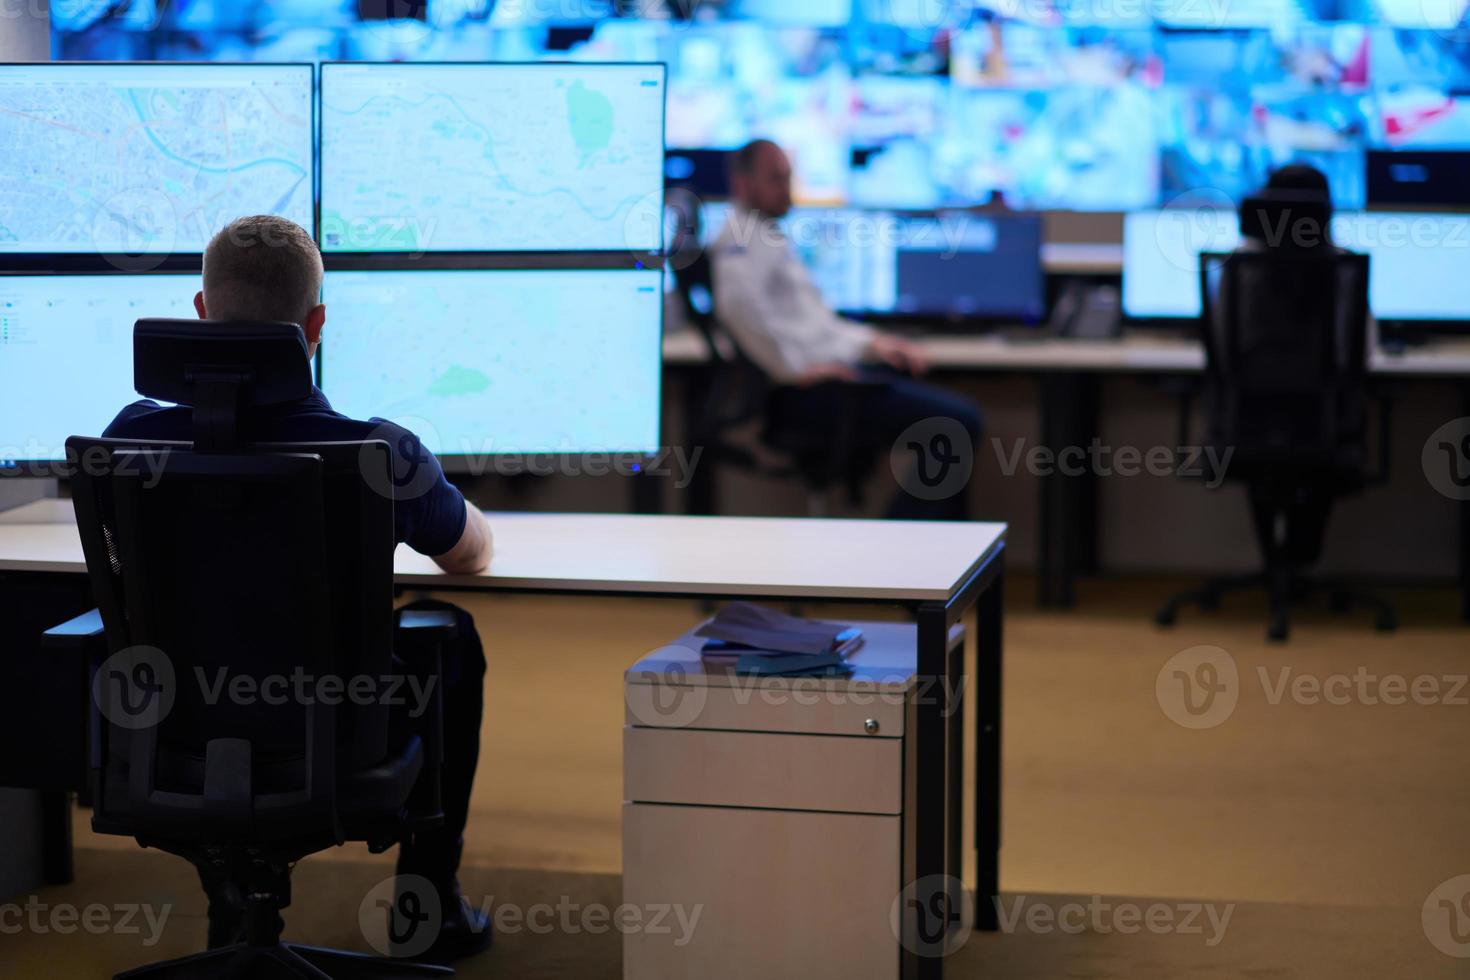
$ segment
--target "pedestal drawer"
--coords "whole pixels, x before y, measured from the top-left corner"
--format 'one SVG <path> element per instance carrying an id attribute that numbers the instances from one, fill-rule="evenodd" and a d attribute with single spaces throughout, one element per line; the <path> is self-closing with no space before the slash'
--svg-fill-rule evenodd
<path id="1" fill-rule="evenodd" d="M 892 814 L 902 811 L 902 740 L 885 738 L 789 735 L 767 733 L 625 727 L 624 732 L 624 797 L 626 801 Z"/>
<path id="2" fill-rule="evenodd" d="M 892 980 L 898 975 L 900 950 L 888 917 L 901 886 L 899 817 L 850 814 L 626 804 L 623 809 L 624 902 L 638 909 L 644 923 L 661 916 L 659 929 L 632 930 L 624 937 L 624 976 L 640 980 Z"/>

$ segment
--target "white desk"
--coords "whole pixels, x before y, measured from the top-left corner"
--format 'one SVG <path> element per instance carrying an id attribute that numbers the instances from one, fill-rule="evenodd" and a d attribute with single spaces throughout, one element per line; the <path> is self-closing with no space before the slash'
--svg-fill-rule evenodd
<path id="1" fill-rule="evenodd" d="M 833 600 L 914 602 L 943 601 L 1004 544 L 1005 524 L 662 516 L 501 513 L 487 514 L 495 537 L 495 558 L 489 571 L 476 575 L 446 575 L 427 558 L 401 546 L 395 557 L 395 582 L 421 589 L 521 590 L 631 593 L 670 596 L 767 596 Z M 69 500 L 41 500 L 0 514 L 0 571 L 85 572 Z"/>
<path id="2" fill-rule="evenodd" d="M 959 336 L 925 336 L 916 341 L 936 368 L 954 370 L 1122 372 L 1197 372 L 1203 370 L 1203 348 L 1196 342 L 1166 338 L 1128 338 L 1120 341 L 1010 340 L 995 335 Z M 693 330 L 670 333 L 664 341 L 664 362 L 673 365 L 695 365 L 708 360 L 703 340 Z"/>
<path id="3" fill-rule="evenodd" d="M 1108 374 L 1198 373 L 1204 370 L 1204 351 L 1199 341 L 1137 332 L 1111 342 L 1059 339 L 1011 340 L 993 335 L 975 336 L 924 336 L 917 341 L 936 369 L 954 370 L 1040 372 L 1053 371 Z M 1408 377 L 1470 377 L 1470 341 L 1445 340 L 1395 354 L 1374 351 L 1369 369 L 1374 375 Z M 702 339 L 693 330 L 669 334 L 664 343 L 664 362 L 675 365 L 700 364 L 707 359 Z"/>
<path id="4" fill-rule="evenodd" d="M 924 699 L 916 714 L 914 734 L 924 749 L 916 753 L 916 876 L 960 873 L 961 766 L 965 755 L 961 711 L 948 709 L 946 691 L 973 691 L 978 704 L 975 746 L 978 880 L 977 908 L 983 927 L 993 928 L 998 878 L 1003 571 L 1005 524 L 659 516 L 489 513 L 497 554 L 489 572 L 472 576 L 444 575 L 429 560 L 401 548 L 395 559 L 395 581 L 402 586 L 435 591 L 520 591 L 638 596 L 752 597 L 902 604 L 917 621 L 918 675 L 949 683 L 930 683 L 937 696 Z M 42 500 L 0 514 L 0 573 L 85 573 L 85 566 L 69 500 Z M 963 657 L 949 656 L 950 630 L 974 609 L 978 676 L 970 688 L 963 684 Z M 943 960 L 923 960 L 919 974 L 938 977 Z"/>

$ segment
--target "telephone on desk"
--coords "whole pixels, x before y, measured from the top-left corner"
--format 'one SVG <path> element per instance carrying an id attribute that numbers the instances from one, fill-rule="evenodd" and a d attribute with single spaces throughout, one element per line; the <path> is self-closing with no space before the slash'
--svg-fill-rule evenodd
<path id="1" fill-rule="evenodd" d="M 1121 334 L 1122 319 L 1119 292 L 1114 286 L 1075 281 L 1066 286 L 1056 301 L 1048 326 L 1055 336 L 1081 340 L 1108 340 L 1118 338 Z"/>
<path id="2" fill-rule="evenodd" d="M 1003 329 L 997 332 L 997 336 L 1006 343 L 1025 344 L 1061 339 L 1092 340 L 1110 340 L 1119 338 L 1122 333 L 1122 317 L 1118 289 L 1109 285 L 1074 281 L 1065 287 L 1058 298 L 1046 323 L 1039 326 Z"/>

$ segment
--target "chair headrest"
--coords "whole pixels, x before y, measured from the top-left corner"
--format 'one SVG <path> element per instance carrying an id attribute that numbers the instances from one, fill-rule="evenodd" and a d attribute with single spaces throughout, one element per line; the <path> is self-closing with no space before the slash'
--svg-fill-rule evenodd
<path id="1" fill-rule="evenodd" d="M 301 327 L 290 323 L 246 322 L 165 319 L 139 319 L 134 326 L 134 386 L 142 396 L 194 407 L 199 404 L 201 382 L 232 385 L 237 391 L 237 406 L 265 406 L 300 400 L 310 395 L 312 382 L 307 343 Z"/>
<path id="2" fill-rule="evenodd" d="M 1313 249 L 1331 245 L 1331 201 L 1321 196 L 1308 192 L 1267 190 L 1242 201 L 1239 214 L 1241 236 L 1265 243 L 1268 248 L 1299 249 Z"/>

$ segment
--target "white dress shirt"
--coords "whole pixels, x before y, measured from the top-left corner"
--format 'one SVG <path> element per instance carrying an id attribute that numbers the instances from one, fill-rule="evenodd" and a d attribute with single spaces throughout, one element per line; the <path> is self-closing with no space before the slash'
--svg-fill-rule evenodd
<path id="1" fill-rule="evenodd" d="M 861 360 L 877 333 L 872 328 L 841 318 L 833 312 L 813 282 L 806 267 L 776 222 L 733 207 L 726 224 L 711 247 L 715 315 L 749 357 L 776 382 L 791 382 L 812 366 L 835 363 L 853 366 Z"/>

